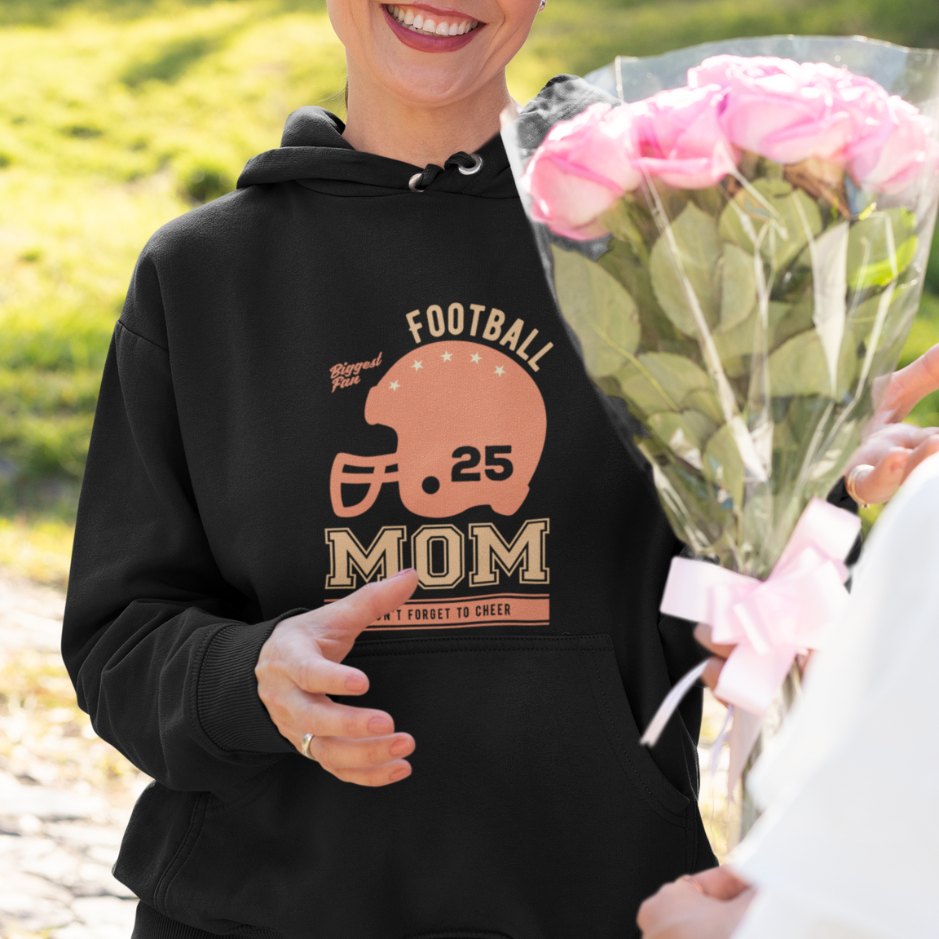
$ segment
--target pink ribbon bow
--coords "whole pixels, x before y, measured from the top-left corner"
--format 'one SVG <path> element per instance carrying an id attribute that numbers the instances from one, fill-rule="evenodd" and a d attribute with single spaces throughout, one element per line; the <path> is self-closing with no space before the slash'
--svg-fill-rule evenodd
<path id="1" fill-rule="evenodd" d="M 660 610 L 664 613 L 711 625 L 713 642 L 735 646 L 722 671 L 717 690 L 717 696 L 752 713 L 765 714 L 798 653 L 821 647 L 826 627 L 836 621 L 849 597 L 843 585 L 849 575 L 842 559 L 848 554 L 861 528 L 857 516 L 814 498 L 802 515 L 782 555 L 765 582 L 705 562 L 678 558 L 673 559 Z"/>
<path id="2" fill-rule="evenodd" d="M 769 708 L 798 654 L 823 646 L 827 629 L 836 622 L 849 598 L 844 584 L 849 574 L 842 559 L 847 556 L 861 529 L 858 517 L 816 498 L 808 504 L 778 562 L 765 582 L 706 562 L 674 557 L 660 608 L 663 613 L 711 625 L 713 642 L 736 646 L 722 669 L 716 692 L 718 697 L 757 718 L 748 722 L 746 753 L 732 755 L 732 764 L 745 760 L 755 740 L 761 718 Z M 643 743 L 654 745 L 680 700 L 703 671 L 703 663 L 682 679 L 664 702 L 643 737 Z"/>

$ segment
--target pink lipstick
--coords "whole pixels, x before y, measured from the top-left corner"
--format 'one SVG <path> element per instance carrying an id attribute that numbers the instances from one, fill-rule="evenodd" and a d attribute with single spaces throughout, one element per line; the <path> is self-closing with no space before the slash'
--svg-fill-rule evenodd
<path id="1" fill-rule="evenodd" d="M 418 51 L 438 53 L 456 51 L 467 46 L 486 25 L 480 21 L 477 27 L 461 35 L 436 35 L 416 31 L 401 23 L 391 14 L 387 5 L 381 5 L 387 23 L 394 33 L 405 45 Z M 407 9 L 420 11 L 427 14 L 424 19 L 431 19 L 435 22 L 471 21 L 471 17 L 464 14 L 439 10 L 424 4 L 408 5 Z"/>

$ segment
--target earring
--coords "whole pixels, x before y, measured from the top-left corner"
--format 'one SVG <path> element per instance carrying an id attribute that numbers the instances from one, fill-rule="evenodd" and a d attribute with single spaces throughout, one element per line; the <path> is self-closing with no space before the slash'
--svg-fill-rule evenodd
<path id="1" fill-rule="evenodd" d="M 543 11 L 546 7 L 547 0 L 540 0 L 539 11 Z"/>

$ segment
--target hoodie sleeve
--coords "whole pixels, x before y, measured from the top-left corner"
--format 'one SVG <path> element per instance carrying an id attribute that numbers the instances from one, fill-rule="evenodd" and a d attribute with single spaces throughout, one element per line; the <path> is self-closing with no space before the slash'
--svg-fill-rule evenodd
<path id="1" fill-rule="evenodd" d="M 138 264 L 121 320 L 117 324 L 105 367 L 81 496 L 61 647 L 81 707 L 90 714 L 95 731 L 161 784 L 180 790 L 209 790 L 247 779 L 294 749 L 277 729 L 258 696 L 254 671 L 261 647 L 280 620 L 301 611 L 290 611 L 268 622 L 244 623 L 237 617 L 251 608 L 244 597 L 224 580 L 214 560 L 193 495 L 178 420 L 165 335 L 148 338 L 128 325 L 140 326 L 140 307 L 160 302 L 155 266 L 144 256 Z"/>

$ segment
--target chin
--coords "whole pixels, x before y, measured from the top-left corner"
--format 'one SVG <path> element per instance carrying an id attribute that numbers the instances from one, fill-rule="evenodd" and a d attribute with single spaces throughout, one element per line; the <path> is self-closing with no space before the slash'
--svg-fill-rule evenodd
<path id="1" fill-rule="evenodd" d="M 420 107 L 442 107 L 459 101 L 471 96 L 479 87 L 479 71 L 470 69 L 465 71 L 452 69 L 409 67 L 405 67 L 388 72 L 383 78 L 387 88 L 404 103 Z"/>

